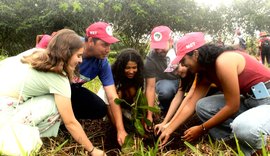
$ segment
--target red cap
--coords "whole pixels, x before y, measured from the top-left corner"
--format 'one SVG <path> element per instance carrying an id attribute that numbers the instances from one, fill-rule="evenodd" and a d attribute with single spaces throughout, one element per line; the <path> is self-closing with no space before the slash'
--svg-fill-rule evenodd
<path id="1" fill-rule="evenodd" d="M 201 32 L 191 32 L 193 33 L 188 33 L 179 39 L 177 43 L 177 47 L 176 58 L 172 61 L 172 65 L 177 64 L 178 64 L 185 55 L 190 52 L 199 48 L 205 44 L 206 43 L 204 38 L 204 34 Z"/>
<path id="2" fill-rule="evenodd" d="M 97 38 L 102 40 L 110 44 L 120 41 L 117 38 L 113 37 L 113 35 L 112 26 L 110 24 L 103 22 L 98 22 L 91 24 L 86 30 L 86 36 L 88 37 Z"/>
<path id="3" fill-rule="evenodd" d="M 165 26 L 157 26 L 159 27 L 155 27 L 152 31 L 151 33 L 151 37 L 150 48 L 153 49 L 164 49 L 169 45 L 167 45 L 169 40 L 171 39 L 172 31 L 169 27 Z"/>
<path id="4" fill-rule="evenodd" d="M 36 48 L 41 48 L 46 49 L 49 43 L 49 41 L 50 41 L 52 37 L 50 35 L 44 34 L 46 35 L 43 35 L 41 39 L 37 45 L 36 44 Z"/>

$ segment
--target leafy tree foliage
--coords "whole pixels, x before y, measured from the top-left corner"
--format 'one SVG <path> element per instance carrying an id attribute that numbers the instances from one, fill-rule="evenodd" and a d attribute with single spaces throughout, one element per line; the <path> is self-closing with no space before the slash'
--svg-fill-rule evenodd
<path id="1" fill-rule="evenodd" d="M 216 8 L 212 8 L 208 6 L 199 5 L 193 0 L 99 0 L 66 0 L 62 1 L 52 0 L 0 0 L 0 32 L 0 43 L 1 49 L 0 54 L 14 55 L 20 52 L 35 46 L 35 39 L 36 35 L 45 33 L 49 34 L 63 28 L 69 28 L 74 30 L 83 36 L 87 27 L 92 23 L 98 21 L 104 21 L 112 23 L 114 26 L 115 34 L 121 39 L 120 43 L 113 45 L 112 49 L 118 50 L 127 47 L 132 47 L 138 49 L 144 56 L 148 50 L 149 35 L 153 27 L 160 25 L 166 25 L 170 27 L 181 34 L 193 31 L 203 31 L 217 38 L 221 36 L 225 40 L 230 40 L 236 28 L 240 26 L 253 41 L 255 30 L 264 31 L 269 31 L 270 22 L 269 18 L 270 14 L 270 0 L 234 0 L 231 6 L 222 5 Z"/>

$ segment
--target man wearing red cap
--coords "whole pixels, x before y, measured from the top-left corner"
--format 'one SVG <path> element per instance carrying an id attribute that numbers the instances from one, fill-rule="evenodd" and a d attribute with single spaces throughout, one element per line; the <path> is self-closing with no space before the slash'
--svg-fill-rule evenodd
<path id="1" fill-rule="evenodd" d="M 86 29 L 85 44 L 85 49 L 83 57 L 83 62 L 79 66 L 80 75 L 71 86 L 72 92 L 71 101 L 72 99 L 73 110 L 75 115 L 77 119 L 94 119 L 101 118 L 105 116 L 107 112 L 107 106 L 101 98 L 94 93 L 83 87 L 82 86 L 84 83 L 93 80 L 97 75 L 102 83 L 102 84 L 109 103 L 109 112 L 112 112 L 112 115 L 110 114 L 115 125 L 117 129 L 117 134 L 118 144 L 122 145 L 127 134 L 124 128 L 123 123 L 121 110 L 120 106 L 114 103 L 114 99 L 118 97 L 114 84 L 111 68 L 109 63 L 107 57 L 110 51 L 110 45 L 119 41 L 117 38 L 113 37 L 112 28 L 108 23 L 102 22 L 97 22 L 92 24 Z"/>
<path id="2" fill-rule="evenodd" d="M 158 26 L 153 29 L 151 33 L 151 37 L 150 46 L 151 50 L 146 58 L 145 67 L 146 91 L 146 95 L 148 102 L 149 106 L 153 106 L 155 99 L 155 93 L 157 93 L 159 102 L 160 102 L 160 106 L 162 110 L 162 112 L 166 114 L 170 104 L 176 93 L 178 88 L 179 78 L 177 75 L 168 72 L 164 72 L 167 67 L 167 63 L 166 56 L 169 50 L 172 50 L 173 44 L 172 31 L 169 27 L 165 26 Z M 148 119 L 152 121 L 152 113 L 148 111 Z"/>
<path id="3" fill-rule="evenodd" d="M 260 32 L 259 47 L 259 53 L 261 57 L 261 60 L 262 64 L 265 64 L 265 58 L 266 60 L 269 65 L 270 63 L 270 38 L 269 38 L 267 33 L 265 32 Z"/>

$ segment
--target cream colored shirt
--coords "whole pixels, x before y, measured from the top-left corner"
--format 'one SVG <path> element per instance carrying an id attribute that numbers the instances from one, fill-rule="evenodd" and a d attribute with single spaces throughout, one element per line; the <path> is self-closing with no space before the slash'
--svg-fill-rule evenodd
<path id="1" fill-rule="evenodd" d="M 21 63 L 20 58 L 16 56 L 17 57 L 11 57 L 4 60 L 0 62 L 0 96 L 5 96 L 12 97 L 17 99 L 21 99 L 24 101 L 32 97 L 34 97 L 49 94 L 58 94 L 70 98 L 71 94 L 70 84 L 68 78 L 55 73 L 49 72 L 41 72 L 36 70 L 32 68 L 27 64 Z"/>

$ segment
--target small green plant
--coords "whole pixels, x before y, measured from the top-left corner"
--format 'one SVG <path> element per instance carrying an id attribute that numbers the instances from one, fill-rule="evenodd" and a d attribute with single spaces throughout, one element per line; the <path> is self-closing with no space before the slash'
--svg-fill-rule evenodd
<path id="1" fill-rule="evenodd" d="M 143 138 L 137 138 L 133 135 L 128 135 L 125 140 L 124 144 L 123 145 L 124 148 L 122 148 L 122 154 L 126 155 L 141 156 L 154 156 L 158 155 L 159 149 L 159 141 L 155 142 L 154 146 L 153 147 L 147 146 L 147 148 L 146 149 L 145 145 L 143 141 Z"/>
<path id="2" fill-rule="evenodd" d="M 147 148 L 144 147 L 144 144 L 142 140 L 139 140 L 138 145 L 138 150 L 135 151 L 134 156 L 156 156 L 158 153 L 159 148 L 158 147 L 159 141 L 156 142 L 154 146 L 154 147 L 147 146 Z"/>
<path id="3" fill-rule="evenodd" d="M 142 137 L 146 137 L 143 123 L 144 123 L 148 126 L 152 126 L 152 122 L 151 121 L 147 119 L 147 114 L 148 110 L 154 113 L 160 113 L 160 108 L 157 106 L 152 107 L 148 106 L 148 103 L 146 97 L 143 93 L 140 87 L 137 91 L 135 98 L 134 103 L 131 104 L 122 99 L 117 98 L 114 100 L 116 104 L 121 105 L 119 104 L 124 104 L 130 107 L 131 112 L 131 116 L 130 121 L 131 119 L 131 125 L 129 125 L 134 132 L 129 134 L 126 138 L 123 146 L 122 147 L 122 151 L 123 153 L 127 153 L 131 151 L 134 147 L 134 140 L 136 139 L 135 136 L 136 134 Z M 154 149 L 149 148 L 149 150 L 148 152 L 152 153 L 156 153 L 158 149 L 156 146 Z M 139 151 L 143 153 L 145 152 L 144 150 L 140 149 Z M 140 145 L 144 146 L 144 145 L 140 143 Z"/>
<path id="4" fill-rule="evenodd" d="M 144 127 L 142 123 L 144 123 L 148 126 L 152 126 L 152 122 L 147 119 L 147 114 L 148 110 L 154 113 L 160 113 L 160 108 L 157 106 L 152 107 L 148 106 L 147 100 L 140 87 L 137 91 L 135 98 L 134 103 L 131 104 L 122 99 L 117 98 L 114 100 L 116 104 L 120 105 L 121 104 L 125 104 L 129 106 L 131 110 L 131 116 L 132 126 L 136 127 L 135 128 L 135 132 L 141 136 L 145 136 L 145 132 Z"/>

